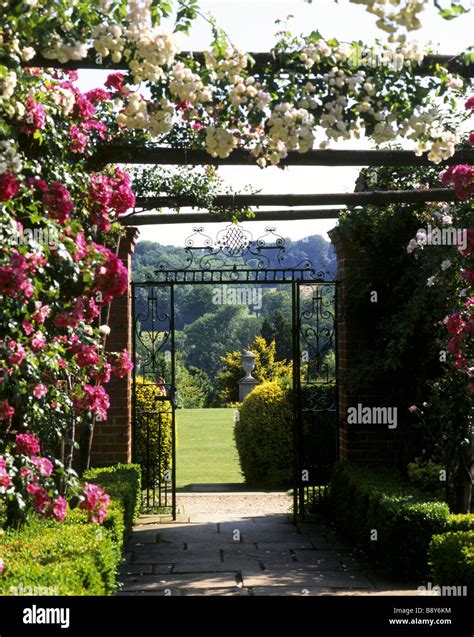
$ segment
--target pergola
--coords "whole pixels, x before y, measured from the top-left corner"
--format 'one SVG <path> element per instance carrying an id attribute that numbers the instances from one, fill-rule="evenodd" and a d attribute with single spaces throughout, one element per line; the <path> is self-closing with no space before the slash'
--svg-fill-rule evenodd
<path id="1" fill-rule="evenodd" d="M 430 189 L 385 191 L 381 190 L 348 193 L 286 194 L 258 194 L 220 195 L 214 199 L 215 204 L 222 207 L 243 206 L 284 206 L 291 209 L 256 210 L 254 217 L 247 220 L 270 221 L 337 219 L 342 206 L 386 205 L 431 202 L 455 202 L 457 198 L 453 189 L 432 188 Z M 230 166 L 244 166 L 255 165 L 255 159 L 249 151 L 237 148 L 226 158 L 212 158 L 205 150 L 190 148 L 173 148 L 156 145 L 137 147 L 131 144 L 119 144 L 113 143 L 106 146 L 87 162 L 90 170 L 97 170 L 109 163 L 194 166 L 199 165 Z M 305 153 L 291 152 L 280 162 L 280 166 L 329 166 L 333 167 L 366 166 L 432 166 L 426 155 L 417 155 L 412 150 L 323 150 L 316 149 Z M 136 226 L 173 223 L 216 222 L 223 221 L 218 215 L 206 213 L 150 213 L 146 211 L 158 208 L 183 207 L 197 207 L 197 202 L 191 197 L 151 197 L 137 197 L 135 209 L 120 219 L 123 226 Z M 469 79 L 474 78 L 474 66 L 460 56 L 450 55 L 429 55 L 413 70 L 416 75 L 431 75 L 438 64 Z M 90 55 L 83 60 L 61 63 L 38 56 L 23 65 L 29 67 L 95 70 L 128 70 L 125 62 L 113 63 L 109 61 L 99 64 L 94 56 Z M 292 62 L 283 55 L 278 57 L 268 52 L 255 52 L 250 54 L 254 61 L 253 70 L 291 71 Z M 464 163 L 474 163 L 474 148 L 466 148 L 457 151 L 454 155 L 439 165 L 446 166 Z M 204 52 L 182 52 L 176 59 L 193 59 L 204 64 Z M 317 208 L 313 206 L 336 206 L 333 208 Z"/>

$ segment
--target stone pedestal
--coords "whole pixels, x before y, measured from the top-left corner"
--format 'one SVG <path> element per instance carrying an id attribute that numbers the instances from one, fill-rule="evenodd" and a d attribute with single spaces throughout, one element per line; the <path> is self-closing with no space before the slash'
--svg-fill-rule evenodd
<path id="1" fill-rule="evenodd" d="M 250 376 L 248 377 L 243 377 L 239 382 L 239 402 L 242 402 L 245 398 L 260 382 L 254 378 Z"/>

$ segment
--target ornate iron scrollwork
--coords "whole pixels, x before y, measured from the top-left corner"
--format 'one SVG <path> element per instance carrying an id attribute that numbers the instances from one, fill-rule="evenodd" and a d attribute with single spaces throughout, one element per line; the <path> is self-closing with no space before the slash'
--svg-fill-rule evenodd
<path id="1" fill-rule="evenodd" d="M 325 281 L 327 272 L 317 271 L 309 259 L 304 259 L 297 263 L 290 263 L 285 239 L 276 233 L 276 227 L 265 227 L 265 234 L 255 240 L 250 231 L 242 225 L 232 223 L 217 232 L 215 239 L 206 233 L 204 227 L 193 227 L 193 233 L 185 239 L 184 254 L 184 266 L 179 269 L 172 268 L 168 262 L 161 262 L 154 272 L 156 282 L 199 282 L 208 281 L 224 283 L 245 280 L 249 282 L 267 282 L 301 280 L 316 281 Z"/>

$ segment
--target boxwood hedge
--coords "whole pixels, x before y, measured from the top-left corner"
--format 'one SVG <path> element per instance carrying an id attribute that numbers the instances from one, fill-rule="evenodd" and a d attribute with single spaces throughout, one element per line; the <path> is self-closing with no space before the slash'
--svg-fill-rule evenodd
<path id="1" fill-rule="evenodd" d="M 89 522 L 86 512 L 76 509 L 69 511 L 65 521 L 61 524 L 50 520 L 33 519 L 19 531 L 14 530 L 0 531 L 0 557 L 4 560 L 5 570 L 0 576 L 0 595 L 30 594 L 69 595 L 110 595 L 116 590 L 117 569 L 121 561 L 124 536 L 130 529 L 134 518 L 139 513 L 140 491 L 140 467 L 136 465 L 118 465 L 110 468 L 92 469 L 84 474 L 84 479 L 101 486 L 110 494 L 111 500 L 106 518 L 102 526 Z"/>

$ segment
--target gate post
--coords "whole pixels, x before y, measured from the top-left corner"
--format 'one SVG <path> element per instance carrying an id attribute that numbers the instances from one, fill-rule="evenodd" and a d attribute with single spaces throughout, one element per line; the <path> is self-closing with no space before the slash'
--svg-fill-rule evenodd
<path id="1" fill-rule="evenodd" d="M 344 242 L 337 227 L 328 233 L 336 251 L 337 261 L 337 345 L 337 363 L 339 414 L 339 450 L 340 460 L 344 460 L 374 464 L 392 464 L 396 461 L 400 445 L 400 427 L 390 431 L 382 425 L 372 424 L 348 424 L 347 419 L 348 408 L 360 403 L 366 406 L 377 406 L 383 403 L 383 397 L 371 386 L 360 388 L 355 395 L 348 386 L 347 377 L 352 370 L 356 369 L 364 350 L 372 337 L 371 328 L 364 319 L 348 309 L 348 293 L 347 272 L 356 268 L 359 272 L 359 281 L 369 280 L 368 262 L 348 242 Z"/>
<path id="2" fill-rule="evenodd" d="M 107 421 L 96 423 L 92 447 L 91 466 L 105 466 L 117 463 L 127 463 L 131 461 L 132 443 L 132 400 L 131 373 L 129 372 L 122 378 L 113 377 L 105 387 L 110 399 Z M 126 348 L 131 354 L 132 340 L 132 303 L 130 287 L 123 296 L 112 300 L 109 321 L 111 332 L 107 338 L 106 351 L 121 351 Z M 129 281 L 131 281 L 131 260 L 139 234 L 138 228 L 128 227 L 120 242 L 119 251 L 119 256 L 128 271 Z"/>

